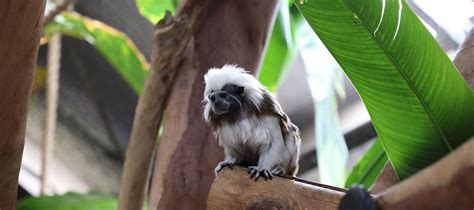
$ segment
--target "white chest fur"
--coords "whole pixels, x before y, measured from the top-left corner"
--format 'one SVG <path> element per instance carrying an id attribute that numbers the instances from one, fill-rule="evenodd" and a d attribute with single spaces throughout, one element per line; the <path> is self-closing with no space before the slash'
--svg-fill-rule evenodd
<path id="1" fill-rule="evenodd" d="M 252 147 L 256 146 L 257 147 L 265 146 L 269 145 L 272 140 L 282 139 L 281 128 L 280 130 L 279 122 L 277 118 L 272 116 L 266 116 L 258 118 L 258 117 L 253 116 L 241 120 L 231 124 L 225 124 L 219 127 L 216 131 L 219 138 L 219 144 L 224 147 L 235 147 L 238 145 L 244 145 Z"/>

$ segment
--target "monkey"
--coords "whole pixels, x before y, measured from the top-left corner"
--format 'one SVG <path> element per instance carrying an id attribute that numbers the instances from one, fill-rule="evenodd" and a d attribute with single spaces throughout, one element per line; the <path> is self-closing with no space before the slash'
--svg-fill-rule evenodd
<path id="1" fill-rule="evenodd" d="M 225 159 L 217 165 L 214 171 L 216 177 L 225 166 L 232 168 L 235 165 L 247 167 L 251 179 L 262 177 L 266 180 L 272 179 L 274 175 L 286 175 L 295 176 L 298 170 L 298 164 L 301 140 L 297 126 L 292 123 L 287 115 L 283 111 L 275 96 L 252 75 L 242 68 L 235 65 L 226 64 L 220 68 L 210 68 L 204 76 L 205 83 L 203 105 L 203 118 L 212 128 L 220 146 L 224 148 Z"/>

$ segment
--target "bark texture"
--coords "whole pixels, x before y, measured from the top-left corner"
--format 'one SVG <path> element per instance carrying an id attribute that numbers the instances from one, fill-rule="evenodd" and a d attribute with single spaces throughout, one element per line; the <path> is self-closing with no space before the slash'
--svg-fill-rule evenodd
<path id="1" fill-rule="evenodd" d="M 225 168 L 213 183 L 209 195 L 207 209 L 211 210 L 228 209 L 307 209 L 330 210 L 337 209 L 339 203 L 346 190 L 314 183 L 303 182 L 280 177 L 275 177 L 270 181 L 265 181 L 261 178 L 256 182 L 248 177 L 247 168 L 235 167 L 233 170 Z"/>
<path id="2" fill-rule="evenodd" d="M 379 203 L 382 210 L 388 210 L 448 209 L 468 210 L 474 208 L 474 139 L 473 137 L 457 149 L 436 163 L 413 176 L 381 193 L 376 195 L 376 199 Z"/>
<path id="3" fill-rule="evenodd" d="M 470 32 L 468 34 L 463 42 L 459 48 L 457 53 L 453 61 L 456 66 L 460 72 L 471 88 L 472 89 L 474 89 L 474 28 L 471 28 Z"/>
<path id="4" fill-rule="evenodd" d="M 398 183 L 400 180 L 393 167 L 389 159 L 384 166 L 384 167 L 369 190 L 371 194 L 372 193 L 377 193 L 381 192 Z"/>
<path id="5" fill-rule="evenodd" d="M 207 197 L 211 184 L 214 179 L 213 170 L 219 160 L 223 160 L 223 153 L 210 129 L 204 122 L 202 118 L 203 76 L 210 67 L 219 67 L 227 63 L 236 64 L 255 74 L 258 70 L 269 32 L 274 20 L 274 15 L 278 0 L 243 0 L 239 1 L 229 0 L 209 0 L 203 9 L 202 25 L 197 31 L 193 41 L 188 48 L 184 62 L 180 67 L 179 74 L 172 90 L 164 116 L 164 131 L 158 149 L 150 194 L 150 209 L 205 209 Z"/>
<path id="6" fill-rule="evenodd" d="M 2 62 L 0 66 L 0 176 L 0 209 L 5 210 L 10 210 L 15 209 L 18 185 L 18 178 L 21 162 L 24 142 L 28 107 L 31 95 L 34 71 L 38 51 L 40 34 L 42 26 L 45 4 L 45 0 L 2 0 L 0 3 L 0 58 L 2 58 Z"/>
<path id="7" fill-rule="evenodd" d="M 154 45 L 152 51 L 152 62 L 150 71 L 147 77 L 143 91 L 140 95 L 135 114 L 131 135 L 127 149 L 121 182 L 121 186 L 119 194 L 119 209 L 123 210 L 140 209 L 142 208 L 150 163 L 153 150 L 157 140 L 158 131 L 162 114 L 170 88 L 173 83 L 178 67 L 182 60 L 184 52 L 198 27 L 199 16 L 206 1 L 202 0 L 183 0 L 175 18 L 168 13 L 164 19 L 157 24 L 154 34 Z"/>

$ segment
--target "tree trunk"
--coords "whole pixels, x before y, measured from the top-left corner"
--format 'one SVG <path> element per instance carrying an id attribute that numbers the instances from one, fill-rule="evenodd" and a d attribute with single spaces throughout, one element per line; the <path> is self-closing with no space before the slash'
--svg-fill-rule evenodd
<path id="1" fill-rule="evenodd" d="M 278 0 L 243 0 L 239 1 L 231 0 L 209 0 L 203 9 L 202 25 L 187 50 L 186 57 L 181 66 L 169 99 L 167 108 L 164 114 L 164 128 L 157 154 L 150 195 L 150 209 L 205 209 L 207 197 L 214 177 L 213 170 L 219 160 L 223 160 L 223 153 L 209 127 L 204 122 L 202 118 L 203 76 L 210 67 L 220 67 L 225 63 L 236 64 L 255 74 L 258 69 L 269 32 L 272 25 Z"/>
<path id="2" fill-rule="evenodd" d="M 143 91 L 140 96 L 135 113 L 132 131 L 127 149 L 121 182 L 119 197 L 119 210 L 141 209 L 143 204 L 145 187 L 153 150 L 155 145 L 163 109 L 169 94 L 169 90 L 175 79 L 179 65 L 184 57 L 183 54 L 199 25 L 198 19 L 199 19 L 205 0 L 182 0 L 175 19 L 168 13 L 156 26 L 154 33 L 154 45 L 152 51 L 152 65 L 147 77 Z"/>
<path id="3" fill-rule="evenodd" d="M 2 58 L 2 62 L 0 66 L 0 164 L 1 168 L 0 173 L 0 209 L 8 210 L 15 209 L 17 197 L 18 179 L 22 156 L 25 134 L 28 107 L 31 95 L 33 78 L 39 44 L 40 33 L 42 27 L 45 4 L 45 0 L 2 0 L 0 3 L 0 58 Z"/>

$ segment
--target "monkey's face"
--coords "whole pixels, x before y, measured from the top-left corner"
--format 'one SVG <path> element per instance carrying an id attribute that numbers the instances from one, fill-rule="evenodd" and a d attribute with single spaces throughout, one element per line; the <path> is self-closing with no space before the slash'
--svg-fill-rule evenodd
<path id="1" fill-rule="evenodd" d="M 208 96 L 208 100 L 211 104 L 211 110 L 214 114 L 219 115 L 223 115 L 235 113 L 238 113 L 242 107 L 242 103 L 244 91 L 244 87 L 237 86 L 232 84 L 227 84 L 220 90 L 216 91 L 212 91 Z"/>

